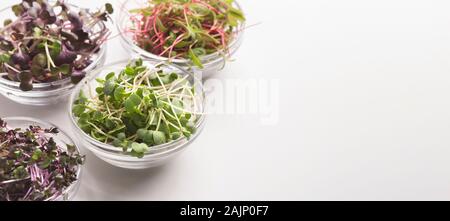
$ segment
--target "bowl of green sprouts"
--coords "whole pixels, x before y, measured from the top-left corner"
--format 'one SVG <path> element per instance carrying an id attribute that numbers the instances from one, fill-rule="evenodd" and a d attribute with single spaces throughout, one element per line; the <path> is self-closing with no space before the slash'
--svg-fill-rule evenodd
<path id="1" fill-rule="evenodd" d="M 0 11 L 0 93 L 15 102 L 31 105 L 46 105 L 59 102 L 68 97 L 75 84 L 79 82 L 86 74 L 105 62 L 106 41 L 111 32 L 106 25 L 110 19 L 110 15 L 113 11 L 112 5 L 108 3 L 100 6 L 97 10 L 90 10 L 70 4 L 62 0 L 22 0 Z"/>
<path id="2" fill-rule="evenodd" d="M 146 58 L 158 61 L 170 61 L 184 68 L 196 67 L 202 69 L 204 78 L 223 68 L 225 64 L 238 49 L 242 41 L 243 31 L 245 24 L 245 17 L 239 4 L 233 0 L 140 0 L 136 1 L 124 1 L 120 7 L 121 9 L 117 14 L 118 18 L 116 24 L 121 34 L 122 43 L 127 50 Z"/>
<path id="3" fill-rule="evenodd" d="M 199 71 L 189 72 L 182 68 L 165 62 L 159 63 L 153 63 L 147 60 L 137 59 L 129 61 L 124 61 L 109 65 L 95 71 L 83 80 L 75 89 L 70 99 L 69 108 L 72 125 L 77 134 L 79 145 L 87 148 L 102 160 L 119 167 L 133 169 L 141 169 L 161 165 L 174 157 L 195 140 L 200 133 L 204 122 L 204 94 Z"/>

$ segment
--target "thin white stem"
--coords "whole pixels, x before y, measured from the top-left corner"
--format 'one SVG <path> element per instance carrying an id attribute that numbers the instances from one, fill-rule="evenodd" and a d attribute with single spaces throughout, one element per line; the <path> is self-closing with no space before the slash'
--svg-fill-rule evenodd
<path id="1" fill-rule="evenodd" d="M 6 63 L 4 63 L 5 66 L 10 69 L 17 73 L 20 73 L 20 71 L 18 70 Z"/>
<path id="2" fill-rule="evenodd" d="M 168 100 L 173 113 L 175 113 L 176 118 L 177 122 L 178 123 L 180 128 L 182 128 L 182 125 L 177 115 L 176 114 L 176 113 L 170 100 L 169 98 Z M 156 75 L 158 79 L 161 84 L 162 86 L 163 84 L 163 88 L 166 92 L 167 94 L 167 90 L 158 74 L 156 74 Z"/>
<path id="3" fill-rule="evenodd" d="M 93 127 L 95 130 L 96 128 L 96 131 L 105 136 L 109 138 L 115 139 L 115 137 L 111 136 L 108 134 L 107 134 L 104 132 L 94 124 L 88 121 L 86 122 Z"/>
<path id="4" fill-rule="evenodd" d="M 61 41 L 54 39 L 49 38 L 44 36 L 39 36 L 41 37 L 24 37 L 23 40 L 44 40 L 53 42 L 57 42 L 57 43 L 61 44 Z"/>
<path id="5" fill-rule="evenodd" d="M 179 127 L 167 120 L 163 114 L 162 116 L 163 118 L 165 123 L 168 125 L 170 124 L 171 125 L 177 129 L 181 132 L 182 132 L 182 127 Z"/>
<path id="6" fill-rule="evenodd" d="M 198 115 L 205 115 L 205 113 L 201 113 L 194 111 L 187 110 L 182 108 L 180 108 L 169 103 L 165 101 L 161 101 L 161 102 L 166 104 L 177 110 L 178 110 L 188 113 Z"/>
<path id="7" fill-rule="evenodd" d="M 160 126 L 162 112 L 158 112 L 160 113 L 158 119 L 157 128 L 156 126 L 156 131 L 158 131 Z"/>
<path id="8" fill-rule="evenodd" d="M 155 115 L 157 114 L 153 114 L 153 111 L 149 110 L 149 115 L 151 115 L 150 121 L 147 123 L 147 128 L 149 128 L 150 127 L 152 123 L 155 118 Z"/>
<path id="9" fill-rule="evenodd" d="M 108 115 L 111 115 L 111 113 L 107 100 L 107 96 L 104 96 L 104 101 L 107 111 L 108 111 Z"/>
<path id="10" fill-rule="evenodd" d="M 47 42 L 45 42 L 45 49 L 47 57 L 48 67 L 50 68 L 51 66 L 49 65 L 52 65 L 52 67 L 56 67 L 56 66 L 53 61 L 50 55 L 50 53 Z"/>
<path id="11" fill-rule="evenodd" d="M 9 142 L 9 140 L 7 140 L 3 142 L 0 144 L 0 148 L 1 147 L 5 144 Z"/>

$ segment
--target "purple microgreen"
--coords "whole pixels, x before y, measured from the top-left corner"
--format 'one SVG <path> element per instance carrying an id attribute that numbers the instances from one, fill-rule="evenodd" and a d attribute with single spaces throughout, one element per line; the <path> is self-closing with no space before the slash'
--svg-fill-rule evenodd
<path id="1" fill-rule="evenodd" d="M 19 4 L 12 6 L 12 10 L 17 17 L 15 19 L 9 18 L 4 21 L 0 31 L 0 73 L 6 73 L 0 77 L 19 82 L 22 90 L 32 90 L 34 83 L 48 83 L 69 78 L 75 83 L 79 82 L 84 75 L 82 70 L 88 67 L 95 59 L 101 47 L 111 32 L 102 22 L 109 20 L 113 9 L 111 4 L 106 4 L 101 10 L 94 12 L 84 9 L 76 9 L 60 0 L 50 4 L 47 0 L 23 0 Z M 31 73 L 31 78 L 20 78 L 19 74 L 24 72 Z"/>
<path id="2" fill-rule="evenodd" d="M 65 64 L 69 64 L 73 63 L 76 59 L 77 58 L 77 54 L 74 52 L 68 49 L 67 46 L 63 45 L 62 48 L 61 52 L 59 54 L 55 59 L 55 64 L 59 66 Z"/>
<path id="3" fill-rule="evenodd" d="M 73 72 L 71 76 L 71 80 L 73 83 L 77 83 L 81 81 L 84 78 L 85 74 L 83 71 L 79 71 L 77 70 Z"/>
<path id="4" fill-rule="evenodd" d="M 77 172 L 84 159 L 77 151 L 75 146 L 69 144 L 64 147 L 57 144 L 54 138 L 60 132 L 55 128 L 51 128 L 45 129 L 31 124 L 28 128 L 9 128 L 4 120 L 0 119 L 0 201 L 34 201 L 53 200 L 63 195 L 64 191 L 77 180 Z"/>

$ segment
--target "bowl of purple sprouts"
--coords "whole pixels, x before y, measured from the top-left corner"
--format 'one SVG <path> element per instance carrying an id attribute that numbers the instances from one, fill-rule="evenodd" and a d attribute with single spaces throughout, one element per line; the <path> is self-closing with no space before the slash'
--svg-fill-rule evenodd
<path id="1" fill-rule="evenodd" d="M 47 105 L 59 102 L 67 98 L 74 86 L 89 72 L 104 64 L 106 51 L 106 42 L 111 32 L 106 24 L 110 19 L 110 15 L 113 11 L 112 5 L 108 3 L 94 11 L 69 4 L 62 0 L 55 1 L 49 0 L 23 0 L 19 3 L 0 10 L 0 94 L 16 102 L 29 105 Z"/>
<path id="2" fill-rule="evenodd" d="M 6 118 L 0 118 L 0 201 L 58 201 L 71 200 L 75 195 L 80 184 L 79 180 L 84 160 L 84 156 L 80 155 L 80 151 L 69 136 L 53 125 L 33 118 L 17 117 L 10 117 Z"/>

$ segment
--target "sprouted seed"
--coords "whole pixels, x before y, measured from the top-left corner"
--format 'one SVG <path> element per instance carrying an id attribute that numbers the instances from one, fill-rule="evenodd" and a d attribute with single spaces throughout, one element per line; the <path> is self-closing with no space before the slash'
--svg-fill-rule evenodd
<path id="1" fill-rule="evenodd" d="M 110 72 L 105 78 L 97 79 L 98 85 L 95 89 L 96 95 L 86 96 L 89 90 L 81 91 L 73 106 L 73 113 L 77 118 L 78 126 L 87 134 L 98 141 L 122 148 L 124 152 L 140 158 L 154 146 L 170 142 L 183 137 L 188 138 L 195 132 L 197 122 L 200 114 L 197 110 L 200 104 L 196 102 L 194 85 L 188 79 L 188 75 L 184 76 L 164 70 L 161 64 L 151 67 L 146 67 L 141 59 L 130 62 L 120 73 Z"/>
<path id="2" fill-rule="evenodd" d="M 75 12 L 68 3 L 67 5 L 63 0 L 59 0 L 52 4 L 45 0 L 24 0 L 19 4 L 15 5 L 11 8 L 17 17 L 13 19 L 8 19 L 3 22 L 3 28 L 0 24 L 0 77 L 19 82 L 21 90 L 28 91 L 33 89 L 33 83 L 47 83 L 69 78 L 75 83 L 79 82 L 86 74 L 82 71 L 92 63 L 93 59 L 111 32 L 106 27 L 98 24 L 108 20 L 113 10 L 111 4 L 107 4 L 99 11 L 91 13 L 85 8 Z"/>
<path id="3" fill-rule="evenodd" d="M 125 31 L 133 34 L 133 39 L 138 46 L 147 51 L 153 54 L 169 58 L 178 58 L 189 59 L 196 66 L 203 68 L 202 57 L 216 52 L 222 53 L 225 57 L 229 50 L 229 46 L 232 41 L 240 23 L 245 21 L 244 14 L 237 8 L 233 4 L 234 0 L 148 0 L 148 6 L 141 8 L 131 10 L 131 26 Z"/>
<path id="4" fill-rule="evenodd" d="M 45 129 L 31 124 L 28 128 L 9 128 L 6 122 L 0 119 L 0 201 L 33 201 L 54 200 L 63 195 L 64 190 L 77 180 L 77 173 L 79 166 L 83 163 L 84 159 L 76 150 L 75 145 L 67 144 L 67 151 L 57 144 L 53 138 L 59 131 L 55 128 L 49 128 Z"/>

